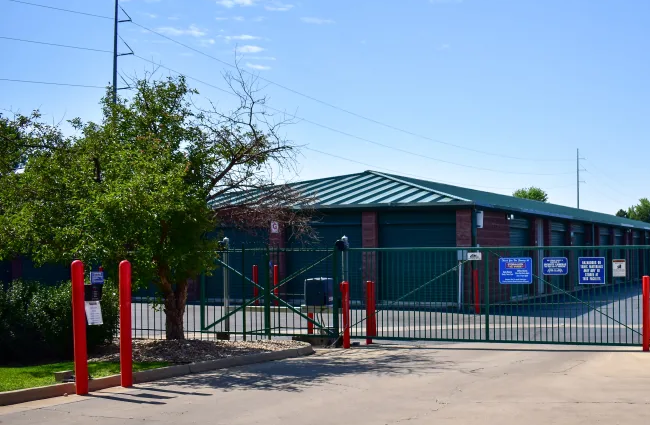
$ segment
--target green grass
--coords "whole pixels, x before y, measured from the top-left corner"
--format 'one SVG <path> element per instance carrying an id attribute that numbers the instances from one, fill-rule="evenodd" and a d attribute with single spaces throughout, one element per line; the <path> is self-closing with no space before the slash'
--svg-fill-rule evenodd
<path id="1" fill-rule="evenodd" d="M 35 366 L 15 367 L 0 367 L 0 392 L 36 387 L 55 384 L 54 372 L 70 370 L 74 370 L 73 362 L 62 362 Z M 89 373 L 91 377 L 96 378 L 118 374 L 120 370 L 119 362 L 92 362 L 88 363 Z M 133 371 L 140 371 L 168 366 L 168 363 L 162 362 L 133 362 Z"/>

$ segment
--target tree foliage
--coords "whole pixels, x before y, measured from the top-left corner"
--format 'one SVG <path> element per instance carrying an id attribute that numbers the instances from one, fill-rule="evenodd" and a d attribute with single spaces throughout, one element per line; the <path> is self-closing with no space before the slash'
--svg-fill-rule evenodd
<path id="1" fill-rule="evenodd" d="M 39 113 L 2 120 L 0 128 L 4 159 L 0 176 L 0 258 L 20 254 L 30 255 L 36 262 L 69 262 L 79 257 L 87 264 L 102 264 L 108 270 L 116 270 L 118 262 L 126 258 L 132 263 L 134 280 L 140 284 L 155 283 L 162 298 L 168 338 L 183 339 L 183 315 L 187 298 L 188 280 L 213 267 L 218 241 L 208 236 L 220 220 L 230 220 L 241 226 L 267 226 L 271 220 L 276 220 L 299 232 L 308 230 L 307 217 L 282 206 L 300 199 L 300 195 L 273 183 L 276 173 L 291 166 L 295 148 L 278 134 L 285 120 L 277 122 L 267 112 L 253 80 L 248 80 L 238 73 L 225 78 L 239 99 L 239 106 L 226 114 L 213 106 L 208 110 L 197 108 L 191 100 L 196 91 L 188 87 L 183 77 L 154 80 L 147 78 L 134 81 L 135 93 L 131 99 L 120 99 L 114 106 L 110 93 L 102 100 L 103 118 L 99 123 L 71 120 L 77 135 L 64 138 L 58 128 L 39 123 Z M 244 190 L 254 190 L 264 194 L 264 202 L 234 206 L 227 200 Z"/>
<path id="2" fill-rule="evenodd" d="M 534 200 L 542 202 L 548 202 L 548 197 L 547 193 L 543 190 L 536 187 L 532 186 L 528 188 L 517 189 L 513 194 L 514 197 L 525 199 Z"/>
<path id="3" fill-rule="evenodd" d="M 639 204 L 633 206 L 629 208 L 627 213 L 629 218 L 635 220 L 642 221 L 650 223 L 650 202 L 647 198 L 643 198 L 639 200 Z"/>
<path id="4" fill-rule="evenodd" d="M 625 218 L 629 218 L 628 215 L 628 211 L 621 209 L 619 209 L 619 210 L 616 214 L 617 217 Z"/>

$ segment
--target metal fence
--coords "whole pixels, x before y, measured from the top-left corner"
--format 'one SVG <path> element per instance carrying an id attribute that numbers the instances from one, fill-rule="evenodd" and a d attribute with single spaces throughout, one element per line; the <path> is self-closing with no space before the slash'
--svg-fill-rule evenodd
<path id="1" fill-rule="evenodd" d="M 233 339 L 251 339 L 302 336 L 310 334 L 337 337 L 341 330 L 340 293 L 335 283 L 332 304 L 319 307 L 304 306 L 304 280 L 308 278 L 331 278 L 336 283 L 349 281 L 351 312 L 350 332 L 353 338 L 408 340 L 436 340 L 625 345 L 640 345 L 642 320 L 641 279 L 650 266 L 650 246 L 600 246 L 595 247 L 544 247 L 460 248 L 383 248 L 338 250 L 334 249 L 243 249 L 215 253 L 216 269 L 209 275 L 203 276 L 193 288 L 185 315 L 186 337 L 207 339 L 227 336 Z M 153 309 L 151 302 L 134 303 L 134 337 L 164 338 L 164 313 Z"/>

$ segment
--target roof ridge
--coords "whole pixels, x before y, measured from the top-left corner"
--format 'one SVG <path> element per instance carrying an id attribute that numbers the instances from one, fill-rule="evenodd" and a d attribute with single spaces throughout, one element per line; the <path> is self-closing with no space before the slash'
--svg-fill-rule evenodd
<path id="1" fill-rule="evenodd" d="M 448 197 L 454 200 L 465 202 L 473 202 L 472 200 L 464 198 L 444 192 L 432 189 L 422 185 L 397 178 L 397 177 L 372 170 L 367 171 L 371 173 L 400 183 L 414 187 L 433 193 L 438 194 L 442 196 Z M 434 181 L 430 183 L 435 183 Z"/>

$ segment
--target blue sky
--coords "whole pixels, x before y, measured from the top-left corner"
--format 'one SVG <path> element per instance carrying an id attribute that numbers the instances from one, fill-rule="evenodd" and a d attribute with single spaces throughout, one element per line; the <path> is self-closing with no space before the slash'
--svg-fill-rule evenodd
<path id="1" fill-rule="evenodd" d="M 271 83 L 264 88 L 272 107 L 298 114 L 301 118 L 396 149 L 386 148 L 300 120 L 285 129 L 287 137 L 303 147 L 295 180 L 376 169 L 507 194 L 520 187 L 534 185 L 547 189 L 552 202 L 575 207 L 576 147 L 585 158 L 581 202 L 583 208 L 612 213 L 649 195 L 646 172 L 650 148 L 650 56 L 650 2 L 643 0 L 384 0 L 218 0 L 122 0 L 121 4 L 137 24 L 148 27 L 230 64 L 239 48 L 243 68 L 295 91 L 291 92 Z M 1 58 L 0 78 L 104 86 L 112 79 L 112 54 L 24 43 L 0 38 Z M 113 49 L 112 21 L 0 0 L 0 36 L 107 50 Z M 99 120 L 101 89 L 30 84 L 0 81 L 0 108 L 24 112 L 38 107 L 48 119 L 57 121 L 78 116 L 85 120 Z M 137 55 L 223 88 L 222 75 L 227 66 L 148 32 L 130 23 L 122 23 L 119 32 Z M 25 0 L 109 17 L 113 12 L 113 0 Z M 119 61 L 120 72 L 126 76 L 142 75 L 153 66 L 139 58 L 124 56 Z M 189 81 L 201 95 L 228 109 L 233 99 L 212 87 Z M 352 115 L 295 93 L 297 92 L 357 114 Z"/>

